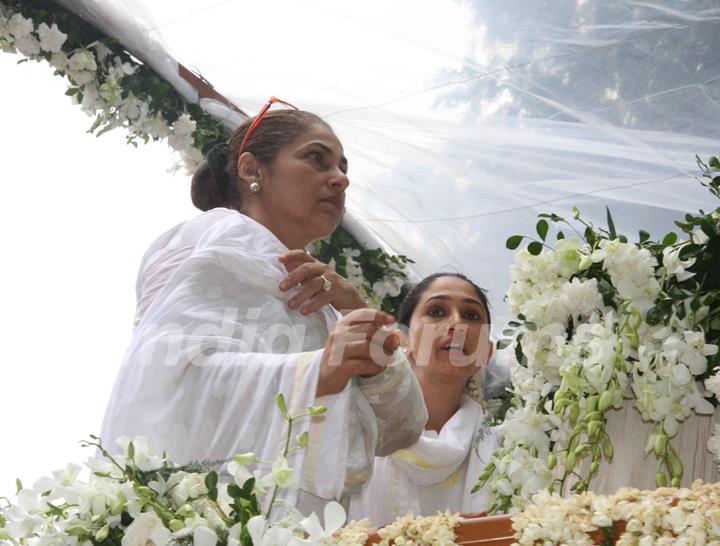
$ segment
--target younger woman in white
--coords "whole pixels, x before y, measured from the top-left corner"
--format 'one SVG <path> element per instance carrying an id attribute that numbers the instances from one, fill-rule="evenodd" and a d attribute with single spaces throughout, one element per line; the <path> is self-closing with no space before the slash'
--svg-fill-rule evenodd
<path id="1" fill-rule="evenodd" d="M 478 379 L 492 354 L 492 346 L 489 340 L 490 314 L 486 298 L 482 290 L 464 276 L 453 273 L 440 273 L 426 278 L 409 293 L 399 315 L 399 321 L 408 327 L 408 354 L 415 374 L 422 388 L 429 417 L 424 433 L 416 443 L 387 457 L 376 457 L 373 476 L 364 494 L 353 498 L 350 516 L 356 519 L 368 517 L 374 525 L 381 526 L 409 512 L 419 515 L 429 515 L 441 510 L 470 513 L 485 511 L 488 493 L 483 490 L 473 494 L 471 490 L 495 449 L 499 446 L 496 432 L 489 427 L 487 416 L 480 402 Z"/>

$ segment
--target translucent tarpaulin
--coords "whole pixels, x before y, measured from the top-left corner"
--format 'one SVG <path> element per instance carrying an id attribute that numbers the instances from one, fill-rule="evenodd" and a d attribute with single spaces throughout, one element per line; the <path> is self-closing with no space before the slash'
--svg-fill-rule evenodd
<path id="1" fill-rule="evenodd" d="M 501 299 L 508 285 L 512 252 L 505 250 L 505 238 L 516 233 L 533 234 L 537 212 L 554 212 L 569 218 L 571 205 L 579 206 L 584 217 L 602 225 L 609 205 L 619 231 L 633 235 L 641 227 L 660 237 L 686 211 L 717 206 L 693 176 L 697 174 L 695 153 L 704 158 L 720 150 L 720 9 L 716 0 L 642 2 L 595 0 L 573 1 L 451 0 L 338 2 L 327 0 L 285 1 L 192 1 L 164 2 L 64 0 L 63 4 L 106 30 L 176 85 L 187 98 L 195 98 L 193 91 L 176 73 L 176 61 L 198 72 L 243 110 L 253 115 L 271 94 L 326 117 L 340 136 L 350 160 L 351 187 L 348 194 L 348 225 L 359 233 L 413 259 L 417 276 L 448 268 L 464 272 L 489 289 L 498 324 L 509 316 Z M 212 111 L 224 115 L 216 103 Z"/>

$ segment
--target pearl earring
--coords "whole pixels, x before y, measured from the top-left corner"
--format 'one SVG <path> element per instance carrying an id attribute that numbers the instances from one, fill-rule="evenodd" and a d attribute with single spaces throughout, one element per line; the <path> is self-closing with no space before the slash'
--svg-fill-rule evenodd
<path id="1" fill-rule="evenodd" d="M 251 192 L 254 193 L 259 193 L 261 189 L 261 188 L 260 184 L 256 181 L 253 181 L 249 186 Z"/>

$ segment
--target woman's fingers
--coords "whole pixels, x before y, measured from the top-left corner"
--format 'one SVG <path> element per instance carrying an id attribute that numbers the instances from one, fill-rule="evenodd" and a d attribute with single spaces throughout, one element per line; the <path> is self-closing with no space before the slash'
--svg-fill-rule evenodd
<path id="1" fill-rule="evenodd" d="M 298 264 L 283 280 L 279 286 L 280 289 L 286 291 L 298 284 L 305 283 L 309 280 L 319 277 L 324 274 L 330 281 L 331 271 L 333 276 L 336 275 L 328 266 L 320 262 L 314 261 Z"/>
<path id="2" fill-rule="evenodd" d="M 303 250 L 291 250 L 279 256 L 278 258 L 285 267 L 288 272 L 290 273 L 300 265 L 306 263 L 311 263 L 317 260 Z"/>
<path id="3" fill-rule="evenodd" d="M 368 322 L 375 323 L 379 326 L 389 325 L 395 323 L 396 321 L 395 317 L 388 313 L 369 308 L 362 308 L 354 310 L 344 317 L 338 322 L 350 322 L 355 323 Z"/>
<path id="4" fill-rule="evenodd" d="M 303 314 L 307 314 L 312 311 L 319 309 L 323 305 L 331 301 L 333 297 L 332 290 L 327 292 L 323 290 L 323 282 L 321 278 L 316 276 L 304 284 L 300 290 L 288 300 L 288 306 L 292 309 L 297 309 L 303 306 L 302 310 Z M 302 305 L 314 298 L 317 299 L 322 297 L 322 304 L 309 309 L 307 305 Z"/>

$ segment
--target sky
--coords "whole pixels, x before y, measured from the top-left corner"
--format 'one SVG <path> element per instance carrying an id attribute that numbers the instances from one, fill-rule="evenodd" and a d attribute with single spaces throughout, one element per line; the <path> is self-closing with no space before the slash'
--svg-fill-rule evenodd
<path id="1" fill-rule="evenodd" d="M 4 256 L 0 270 L 0 301 L 4 302 L 0 323 L 4 353 L 0 391 L 3 411 L 0 459 L 0 497 L 14 494 L 16 477 L 29 487 L 36 479 L 71 462 L 83 462 L 91 453 L 78 442 L 99 433 L 105 406 L 131 333 L 135 304 L 135 281 L 141 256 L 154 237 L 196 213 L 189 199 L 189 178 L 181 171 L 173 176 L 167 171 L 178 160 L 165 143 L 153 143 L 135 148 L 126 144 L 123 131 L 110 132 L 98 138 L 86 132 L 92 122 L 64 93 L 66 86 L 47 64 L 28 62 L 17 65 L 19 56 L 2 53 L 0 57 L 0 80 L 2 84 L 0 147 L 3 187 L 0 203 L 0 241 Z"/>

